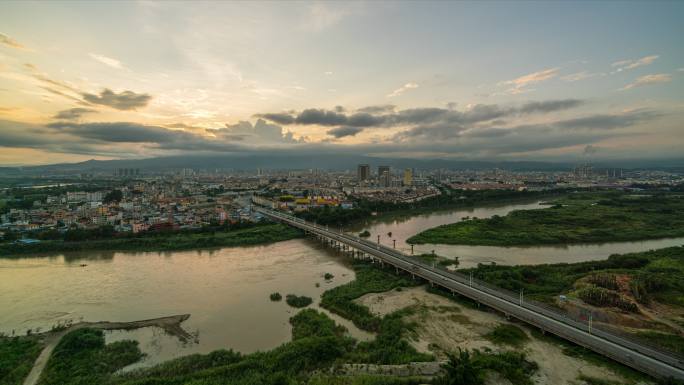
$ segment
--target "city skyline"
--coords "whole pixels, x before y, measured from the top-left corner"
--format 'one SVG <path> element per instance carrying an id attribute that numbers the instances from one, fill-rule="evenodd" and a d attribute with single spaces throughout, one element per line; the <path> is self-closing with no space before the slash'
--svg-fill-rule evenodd
<path id="1" fill-rule="evenodd" d="M 681 157 L 684 102 L 684 53 L 678 40 L 683 33 L 684 4 L 675 2 L 639 3 L 353 3 L 329 2 L 291 3 L 47 3 L 6 2 L 0 8 L 0 165 L 23 165 L 81 161 L 89 159 L 128 159 L 171 155 L 333 153 L 383 157 L 503 160 L 651 159 Z"/>

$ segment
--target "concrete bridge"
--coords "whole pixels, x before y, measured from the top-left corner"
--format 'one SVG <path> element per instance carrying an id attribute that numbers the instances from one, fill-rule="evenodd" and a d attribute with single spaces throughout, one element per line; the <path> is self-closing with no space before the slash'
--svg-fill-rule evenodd
<path id="1" fill-rule="evenodd" d="M 513 317 L 562 338 L 580 345 L 632 368 L 658 378 L 672 378 L 684 380 L 684 359 L 675 355 L 627 338 L 605 328 L 592 325 L 591 320 L 584 322 L 572 319 L 566 314 L 549 306 L 533 301 L 525 300 L 522 294 L 515 294 L 465 275 L 436 267 L 389 247 L 323 226 L 317 225 L 283 213 L 260 207 L 253 208 L 269 218 L 303 230 L 327 242 L 330 246 L 349 253 L 356 258 L 368 258 L 383 265 L 388 265 L 425 280 L 431 284 L 472 299 L 503 313 L 508 317 Z"/>

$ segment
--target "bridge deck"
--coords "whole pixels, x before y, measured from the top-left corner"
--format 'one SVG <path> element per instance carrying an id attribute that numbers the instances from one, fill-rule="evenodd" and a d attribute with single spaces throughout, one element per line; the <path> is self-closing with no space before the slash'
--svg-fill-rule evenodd
<path id="1" fill-rule="evenodd" d="M 256 208 L 254 209 L 270 218 L 335 241 L 367 254 L 378 260 L 422 278 L 434 284 L 465 296 L 541 329 L 573 342 L 635 369 L 659 378 L 669 378 L 684 379 L 684 362 L 680 358 L 610 332 L 569 318 L 564 314 L 542 304 L 526 300 L 522 301 L 520 297 L 504 290 L 455 272 L 451 272 L 434 267 L 391 248 L 373 242 L 307 222 L 301 219 L 268 209 Z"/>

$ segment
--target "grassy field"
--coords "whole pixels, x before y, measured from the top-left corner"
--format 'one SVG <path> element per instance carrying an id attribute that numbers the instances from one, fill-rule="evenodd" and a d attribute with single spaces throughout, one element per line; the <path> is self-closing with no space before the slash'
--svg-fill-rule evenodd
<path id="1" fill-rule="evenodd" d="M 625 241 L 684 236 L 684 197 L 677 195 L 650 195 L 636 196 L 618 193 L 579 193 L 553 201 L 550 207 L 542 209 L 514 211 L 505 216 L 496 216 L 486 219 L 473 218 L 460 222 L 441 226 L 426 230 L 408 239 L 409 243 L 461 244 L 499 246 L 514 246 Z"/>
<path id="2" fill-rule="evenodd" d="M 302 233 L 298 230 L 286 225 L 269 223 L 241 229 L 213 232 L 191 233 L 180 233 L 174 232 L 136 237 L 126 237 L 95 240 L 73 241 L 74 242 L 60 240 L 46 241 L 32 245 L 16 245 L 12 243 L 0 244 L 0 257 L 24 256 L 39 253 L 78 251 L 90 250 L 153 251 L 181 250 L 220 247 L 244 246 L 271 243 L 301 237 Z"/>
<path id="3" fill-rule="evenodd" d="M 31 336 L 22 336 L 20 337 L 0 337 L 0 385 L 19 385 L 23 383 L 23 379 L 28 375 L 34 362 L 42 349 L 42 344 L 38 341 L 37 337 Z"/>

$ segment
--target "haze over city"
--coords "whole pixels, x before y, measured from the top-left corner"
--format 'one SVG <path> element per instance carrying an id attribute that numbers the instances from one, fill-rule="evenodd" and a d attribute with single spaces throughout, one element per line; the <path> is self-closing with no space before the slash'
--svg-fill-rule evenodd
<path id="1" fill-rule="evenodd" d="M 3 2 L 0 10 L 0 164 L 13 166 L 83 161 L 89 159 L 129 159 L 176 155 L 344 154 L 377 157 L 494 160 L 578 161 L 609 159 L 681 159 L 684 95 L 683 4 L 679 2 L 576 3 L 502 2 L 295 2 L 141 2 L 81 3 L 49 2 Z"/>

